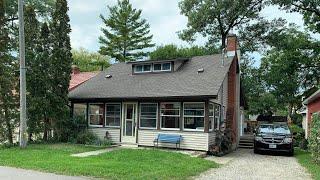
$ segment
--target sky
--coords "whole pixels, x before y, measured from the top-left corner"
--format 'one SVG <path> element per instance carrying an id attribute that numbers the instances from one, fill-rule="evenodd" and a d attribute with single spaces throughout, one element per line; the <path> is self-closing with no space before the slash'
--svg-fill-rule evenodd
<path id="1" fill-rule="evenodd" d="M 142 17 L 146 19 L 150 25 L 151 34 L 153 35 L 153 41 L 158 46 L 168 44 L 176 44 L 180 46 L 187 46 L 188 44 L 178 38 L 177 32 L 186 28 L 187 22 L 187 18 L 181 14 L 178 5 L 179 0 L 130 0 L 134 8 L 142 9 Z M 68 0 L 69 4 L 69 12 L 71 23 L 72 32 L 71 33 L 71 47 L 76 49 L 82 47 L 90 51 L 94 52 L 99 50 L 99 46 L 98 37 L 102 34 L 101 31 L 103 24 L 99 16 L 101 14 L 105 16 L 108 15 L 107 6 L 108 5 L 112 6 L 116 4 L 116 0 Z M 274 6 L 265 8 L 262 12 L 261 15 L 271 20 L 272 19 L 281 17 L 292 23 L 295 23 L 299 26 L 303 26 L 302 16 L 297 13 L 288 13 L 279 10 Z M 199 38 L 195 44 L 200 45 L 204 44 L 204 39 Z M 261 56 L 256 52 L 254 56 L 257 60 Z"/>

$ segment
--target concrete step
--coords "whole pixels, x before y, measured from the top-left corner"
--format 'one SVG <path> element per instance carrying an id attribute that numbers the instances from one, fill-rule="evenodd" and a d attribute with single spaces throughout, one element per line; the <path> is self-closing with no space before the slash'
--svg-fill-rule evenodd
<path id="1" fill-rule="evenodd" d="M 244 146 L 240 145 L 237 147 L 245 149 L 253 149 L 254 148 L 253 144 L 252 146 Z"/>

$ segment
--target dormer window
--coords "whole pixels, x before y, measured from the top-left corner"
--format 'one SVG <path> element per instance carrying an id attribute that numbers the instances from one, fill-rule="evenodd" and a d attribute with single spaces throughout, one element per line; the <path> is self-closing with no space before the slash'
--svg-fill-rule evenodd
<path id="1" fill-rule="evenodd" d="M 144 64 L 140 65 L 135 65 L 134 68 L 134 72 L 136 73 L 140 73 L 151 72 L 151 64 Z"/>
<path id="2" fill-rule="evenodd" d="M 167 71 L 171 71 L 171 63 L 169 62 L 165 62 L 167 63 L 157 63 L 153 64 L 153 68 L 154 72 L 160 72 Z"/>

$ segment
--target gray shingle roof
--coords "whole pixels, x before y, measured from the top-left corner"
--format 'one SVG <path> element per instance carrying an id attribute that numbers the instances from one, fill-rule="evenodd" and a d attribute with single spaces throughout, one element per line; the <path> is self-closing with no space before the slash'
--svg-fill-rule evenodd
<path id="1" fill-rule="evenodd" d="M 113 65 L 103 72 L 101 72 L 96 76 L 81 85 L 69 93 L 69 99 L 97 99 L 104 98 L 102 99 L 115 98 L 145 98 L 166 97 L 199 96 L 216 96 L 228 71 L 233 58 L 225 58 L 224 66 L 222 66 L 221 59 L 221 55 L 211 55 L 209 56 L 203 56 L 193 57 L 182 66 L 179 70 L 169 73 L 149 73 L 136 75 L 132 74 L 132 64 L 128 63 L 118 63 Z M 203 68 L 204 72 L 198 74 L 198 69 L 200 69 Z M 107 73 L 108 74 L 113 76 L 110 78 L 106 78 Z"/>

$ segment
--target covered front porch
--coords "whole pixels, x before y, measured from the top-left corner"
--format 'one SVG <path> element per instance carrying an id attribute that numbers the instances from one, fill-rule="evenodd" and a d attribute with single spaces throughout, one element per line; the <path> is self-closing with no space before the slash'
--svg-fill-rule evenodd
<path id="1" fill-rule="evenodd" d="M 71 104 L 73 117 L 82 117 L 87 121 L 89 130 L 102 139 L 107 137 L 111 139 L 113 143 L 130 144 L 135 144 L 141 146 L 153 146 L 155 137 L 159 134 L 173 134 L 182 135 L 181 148 L 195 150 L 208 151 L 210 145 L 215 143 L 215 130 L 221 129 L 225 128 L 225 107 L 209 99 L 203 99 L 199 98 L 191 100 L 185 100 L 181 99 L 145 100 L 106 100 L 74 100 Z M 176 147 L 172 144 L 160 143 L 159 146 L 166 147 Z"/>

